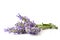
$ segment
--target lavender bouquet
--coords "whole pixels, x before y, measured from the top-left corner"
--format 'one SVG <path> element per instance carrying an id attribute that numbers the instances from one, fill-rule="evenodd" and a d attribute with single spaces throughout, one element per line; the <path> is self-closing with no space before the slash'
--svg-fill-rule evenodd
<path id="1" fill-rule="evenodd" d="M 12 28 L 8 28 L 4 30 L 9 32 L 10 34 L 11 32 L 15 34 L 32 34 L 32 35 L 37 35 L 41 30 L 45 30 L 45 29 L 58 29 L 58 27 L 55 26 L 54 24 L 50 23 L 49 24 L 44 24 L 43 22 L 42 24 L 36 24 L 36 23 L 34 23 L 34 21 L 33 22 L 32 21 L 30 21 L 30 19 L 27 17 L 26 16 L 21 16 L 20 14 L 17 15 L 18 18 L 21 20 L 23 20 L 22 21 L 15 24 L 15 27 L 12 27 Z M 23 22 L 22 22 L 23 21 Z"/>

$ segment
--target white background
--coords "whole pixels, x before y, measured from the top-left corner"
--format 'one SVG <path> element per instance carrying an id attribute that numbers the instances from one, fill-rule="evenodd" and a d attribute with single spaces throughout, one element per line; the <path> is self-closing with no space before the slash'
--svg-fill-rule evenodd
<path id="1" fill-rule="evenodd" d="M 60 40 L 60 5 L 60 0 L 0 0 L 0 40 Z M 58 30 L 54 30 L 56 29 L 53 30 L 54 29 L 51 30 L 45 30 L 41 31 L 39 35 L 35 36 L 29 35 L 30 34 L 17 35 L 9 34 L 8 32 L 4 32 L 4 28 L 11 27 L 13 27 L 16 22 L 18 22 L 19 19 L 15 16 L 19 13 L 23 16 L 27 16 L 29 18 L 33 21 L 34 19 L 35 23 L 39 24 L 38 23 L 42 24 L 40 23 L 44 22 L 42 23 L 52 23 L 58 26 L 59 28 Z"/>

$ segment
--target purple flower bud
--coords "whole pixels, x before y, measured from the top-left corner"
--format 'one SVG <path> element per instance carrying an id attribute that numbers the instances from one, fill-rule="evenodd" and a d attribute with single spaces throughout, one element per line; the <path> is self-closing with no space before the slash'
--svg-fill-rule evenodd
<path id="1" fill-rule="evenodd" d="M 30 33 L 31 29 L 30 31 L 31 27 L 29 26 L 25 27 L 25 29 L 26 33 Z"/>
<path id="2" fill-rule="evenodd" d="M 32 22 L 26 22 L 25 21 L 24 26 L 27 26 L 34 27 L 36 24 Z"/>
<path id="3" fill-rule="evenodd" d="M 37 34 L 41 31 L 40 30 L 38 27 L 32 27 L 31 30 L 30 34 L 36 35 Z"/>
<path id="4" fill-rule="evenodd" d="M 16 16 L 21 19 L 24 18 L 19 14 Z"/>
<path id="5" fill-rule="evenodd" d="M 30 19 L 25 16 L 24 16 L 22 20 L 24 20 L 26 22 L 30 22 Z"/>
<path id="6" fill-rule="evenodd" d="M 31 22 L 30 25 L 32 27 L 33 27 L 37 24 Z"/>

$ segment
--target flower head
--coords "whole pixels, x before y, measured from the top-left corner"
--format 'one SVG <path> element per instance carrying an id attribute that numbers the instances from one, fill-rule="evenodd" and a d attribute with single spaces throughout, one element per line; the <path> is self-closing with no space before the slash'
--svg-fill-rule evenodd
<path id="1" fill-rule="evenodd" d="M 40 30 L 38 27 L 37 28 L 35 23 L 30 21 L 30 19 L 25 16 L 24 17 L 19 14 L 16 16 L 21 19 L 20 20 L 24 21 L 24 24 L 23 22 L 19 22 L 14 25 L 16 26 L 5 30 L 11 32 L 18 34 L 23 34 L 27 33 L 32 34 L 39 34 L 37 33 L 41 31 Z"/>

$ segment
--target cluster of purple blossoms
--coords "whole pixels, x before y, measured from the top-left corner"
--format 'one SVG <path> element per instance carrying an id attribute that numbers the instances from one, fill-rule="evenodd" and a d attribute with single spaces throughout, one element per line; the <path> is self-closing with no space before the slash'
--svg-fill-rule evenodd
<path id="1" fill-rule="evenodd" d="M 39 33 L 41 30 L 38 26 L 35 25 L 37 24 L 31 21 L 30 22 L 30 18 L 29 20 L 25 15 L 24 17 L 19 14 L 18 13 L 17 17 L 24 22 L 19 22 L 15 24 L 15 27 L 9 28 L 4 31 L 12 32 L 16 34 L 27 34 L 25 33 L 30 34 L 31 34 L 35 35 Z"/>

